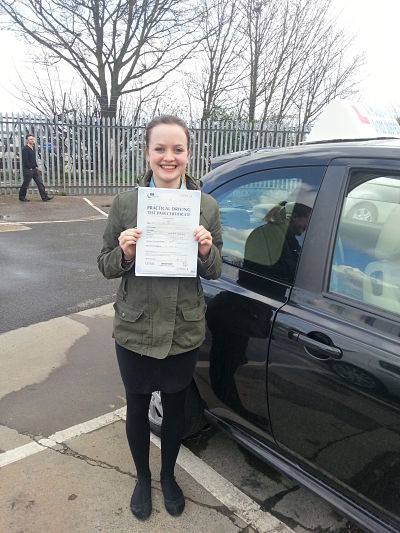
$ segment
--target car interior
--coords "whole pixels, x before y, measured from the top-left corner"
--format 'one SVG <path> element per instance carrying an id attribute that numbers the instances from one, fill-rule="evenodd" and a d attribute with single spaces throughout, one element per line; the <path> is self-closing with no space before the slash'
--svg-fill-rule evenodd
<path id="1" fill-rule="evenodd" d="M 392 211 L 383 226 L 377 240 L 374 253 L 376 260 L 368 263 L 365 269 L 365 276 L 363 286 L 363 297 L 364 301 L 393 312 L 400 313 L 400 233 L 398 229 L 400 226 L 400 205 L 397 205 Z"/>
<path id="2" fill-rule="evenodd" d="M 398 193 L 398 187 L 392 187 L 394 195 L 393 202 L 388 202 L 385 197 L 385 215 L 383 223 L 376 223 L 343 215 L 346 211 L 346 205 L 344 205 L 337 235 L 329 286 L 329 291 L 396 313 L 400 313 L 400 234 L 398 230 L 400 223 L 400 207 Z M 377 199 L 375 204 L 378 211 L 381 207 L 381 200 Z M 354 180 L 359 184 L 359 174 Z"/>

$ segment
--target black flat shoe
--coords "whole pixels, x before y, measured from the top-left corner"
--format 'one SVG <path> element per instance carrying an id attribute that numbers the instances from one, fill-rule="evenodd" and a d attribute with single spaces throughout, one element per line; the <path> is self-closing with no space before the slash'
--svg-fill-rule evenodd
<path id="1" fill-rule="evenodd" d="M 185 505 L 185 499 L 181 489 L 177 483 L 174 477 L 171 478 L 161 479 L 161 485 L 164 498 L 164 503 L 165 507 L 169 514 L 173 516 L 177 516 L 181 515 L 184 509 Z"/>
<path id="2" fill-rule="evenodd" d="M 25 198 L 19 198 L 19 201 L 24 202 L 29 202 L 31 201 Z"/>
<path id="3" fill-rule="evenodd" d="M 151 481 L 140 481 L 138 480 L 131 498 L 130 504 L 130 508 L 132 513 L 137 519 L 142 520 L 146 520 L 150 515 L 152 511 L 151 488 Z"/>
<path id="4" fill-rule="evenodd" d="M 55 197 L 47 197 L 43 199 L 41 200 L 45 202 L 46 202 L 51 200 Z"/>

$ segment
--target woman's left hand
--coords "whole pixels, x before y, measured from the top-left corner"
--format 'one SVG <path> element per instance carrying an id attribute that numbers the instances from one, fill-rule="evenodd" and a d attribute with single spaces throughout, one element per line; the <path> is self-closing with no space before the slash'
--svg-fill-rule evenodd
<path id="1" fill-rule="evenodd" d="M 212 244 L 212 234 L 201 225 L 195 229 L 194 233 L 194 237 L 198 244 L 198 255 L 202 260 L 206 260 L 210 252 Z"/>

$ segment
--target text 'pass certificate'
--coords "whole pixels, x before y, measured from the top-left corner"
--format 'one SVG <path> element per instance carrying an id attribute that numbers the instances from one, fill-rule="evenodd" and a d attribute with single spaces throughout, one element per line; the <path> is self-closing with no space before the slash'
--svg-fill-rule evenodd
<path id="1" fill-rule="evenodd" d="M 137 241 L 136 249 L 135 272 L 137 276 L 184 277 L 195 277 L 197 273 L 198 244 L 194 237 L 194 230 L 199 225 L 201 192 L 197 190 L 139 187 L 138 192 L 137 226 L 142 232 L 140 237 Z"/>

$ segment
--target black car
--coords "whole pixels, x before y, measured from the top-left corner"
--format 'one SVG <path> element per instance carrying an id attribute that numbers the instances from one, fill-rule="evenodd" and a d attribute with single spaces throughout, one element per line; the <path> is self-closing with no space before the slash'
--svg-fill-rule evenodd
<path id="1" fill-rule="evenodd" d="M 207 304 L 207 338 L 201 349 L 193 383 L 187 402 L 187 435 L 200 429 L 205 418 L 227 432 L 242 445 L 301 484 L 316 492 L 363 528 L 375 533 L 400 532 L 400 207 L 398 189 L 400 182 L 400 139 L 316 144 L 248 154 L 214 169 L 205 177 L 203 189 L 217 200 L 220 209 L 224 243 L 222 277 L 214 281 L 202 281 Z M 353 216 L 345 204 L 367 183 L 381 183 L 383 178 L 392 196 L 381 210 L 379 195 L 368 199 L 383 215 L 375 221 Z M 154 393 L 150 413 L 153 430 L 158 431 L 162 413 L 158 395 Z"/>

